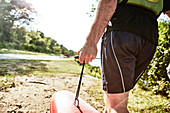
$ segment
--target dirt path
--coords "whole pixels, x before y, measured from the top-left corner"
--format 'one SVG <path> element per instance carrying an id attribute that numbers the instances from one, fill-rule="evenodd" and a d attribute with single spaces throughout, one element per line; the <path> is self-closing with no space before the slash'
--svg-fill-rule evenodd
<path id="1" fill-rule="evenodd" d="M 61 74 L 57 75 L 53 75 L 52 77 L 45 76 L 41 77 L 35 76 L 16 76 L 15 81 L 15 87 L 13 88 L 9 88 L 5 91 L 0 92 L 0 113 L 50 113 L 50 104 L 52 95 L 56 92 L 62 90 L 67 90 L 72 92 L 75 93 L 76 91 L 79 78 L 79 75 L 65 74 Z M 89 95 L 87 93 L 89 89 L 90 88 L 98 84 L 102 81 L 100 80 L 87 75 L 84 75 L 80 92 L 80 97 L 86 101 L 88 103 L 97 109 L 97 110 L 101 112 L 103 106 L 96 102 L 95 102 L 94 98 Z"/>

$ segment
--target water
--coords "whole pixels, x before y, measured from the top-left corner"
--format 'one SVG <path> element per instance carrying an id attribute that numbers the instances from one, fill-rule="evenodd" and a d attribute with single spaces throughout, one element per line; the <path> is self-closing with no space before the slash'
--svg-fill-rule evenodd
<path id="1" fill-rule="evenodd" d="M 0 54 L 0 59 L 23 59 L 38 60 L 73 60 L 73 58 L 64 58 L 60 56 L 55 56 L 41 55 L 33 55 L 19 54 Z M 92 62 L 88 63 L 93 66 L 99 66 L 101 69 L 101 63 L 100 58 L 98 58 L 94 59 Z"/>
<path id="2" fill-rule="evenodd" d="M 41 55 L 34 55 L 20 54 L 0 54 L 0 59 L 23 59 L 38 60 L 73 60 L 73 58 L 64 58 L 60 56 L 55 56 Z"/>
<path id="3" fill-rule="evenodd" d="M 94 59 L 92 62 L 88 63 L 93 66 L 99 66 L 101 69 L 101 59 L 99 58 Z"/>

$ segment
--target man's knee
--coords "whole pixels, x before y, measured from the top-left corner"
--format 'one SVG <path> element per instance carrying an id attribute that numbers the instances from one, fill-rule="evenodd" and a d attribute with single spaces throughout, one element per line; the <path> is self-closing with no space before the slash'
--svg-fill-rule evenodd
<path id="1" fill-rule="evenodd" d="M 123 112 L 128 113 L 127 107 L 128 99 L 129 92 L 122 93 L 112 94 L 108 94 L 105 90 L 105 98 L 106 108 L 108 112 L 109 110 L 109 113 L 118 113 L 116 112 L 120 113 L 119 112 L 121 113 L 121 111 L 125 111 Z"/>

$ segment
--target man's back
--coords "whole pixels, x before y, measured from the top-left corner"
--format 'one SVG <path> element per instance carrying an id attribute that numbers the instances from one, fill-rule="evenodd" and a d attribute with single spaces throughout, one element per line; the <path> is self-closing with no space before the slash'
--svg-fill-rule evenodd
<path id="1" fill-rule="evenodd" d="M 124 6 L 120 5 L 122 6 L 118 6 L 116 11 L 114 15 L 111 20 L 112 24 L 112 30 L 117 30 L 131 32 L 136 34 L 144 38 L 145 38 L 153 43 L 157 45 L 158 31 L 157 18 L 155 14 L 151 11 L 147 9 L 140 7 L 132 5 L 128 5 Z"/>

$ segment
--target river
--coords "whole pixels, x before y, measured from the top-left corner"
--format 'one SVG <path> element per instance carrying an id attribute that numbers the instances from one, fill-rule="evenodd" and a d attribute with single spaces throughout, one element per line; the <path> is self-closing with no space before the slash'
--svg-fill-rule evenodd
<path id="1" fill-rule="evenodd" d="M 41 55 L 34 55 L 20 54 L 15 54 L 3 53 L 5 54 L 0 54 L 0 59 L 20 59 L 35 60 L 74 60 L 74 58 L 64 58 L 61 56 L 55 56 Z M 100 63 L 100 59 L 98 58 L 94 59 L 91 63 L 90 61 L 90 65 L 94 66 L 98 66 L 101 67 Z"/>
<path id="2" fill-rule="evenodd" d="M 94 59 L 92 62 L 88 63 L 93 66 L 99 66 L 101 69 L 101 59 L 99 58 Z"/>
<path id="3" fill-rule="evenodd" d="M 6 53 L 8 54 L 4 53 L 6 54 L 0 54 L 0 59 L 22 59 L 37 60 L 72 60 L 75 58 L 64 58 L 61 56 L 55 56 L 41 55 L 34 55 L 20 54 L 10 54 Z"/>

